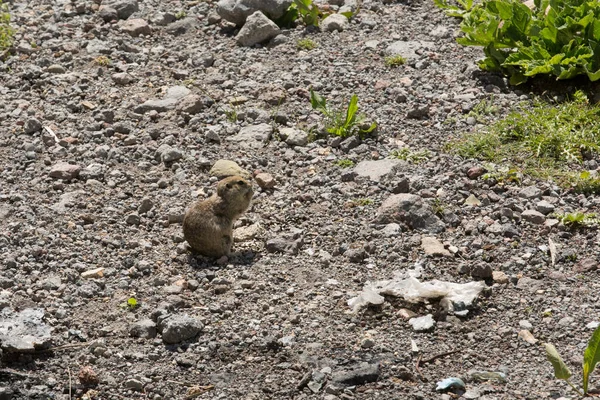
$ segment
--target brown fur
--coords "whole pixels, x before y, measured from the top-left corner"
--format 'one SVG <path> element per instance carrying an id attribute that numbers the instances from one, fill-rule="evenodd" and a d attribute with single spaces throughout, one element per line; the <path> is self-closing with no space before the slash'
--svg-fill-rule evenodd
<path id="1" fill-rule="evenodd" d="M 207 256 L 219 258 L 230 253 L 233 242 L 233 225 L 235 221 L 249 207 L 253 192 L 251 184 L 240 176 L 231 176 L 220 181 L 217 186 L 217 192 L 208 199 L 194 203 L 186 212 L 183 222 L 183 232 L 185 238 L 194 252 Z"/>

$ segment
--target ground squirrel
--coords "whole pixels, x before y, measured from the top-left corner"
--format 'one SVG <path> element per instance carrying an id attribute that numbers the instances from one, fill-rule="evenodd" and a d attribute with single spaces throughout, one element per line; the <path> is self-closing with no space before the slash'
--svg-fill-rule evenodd
<path id="1" fill-rule="evenodd" d="M 233 222 L 249 207 L 253 192 L 251 184 L 240 176 L 231 176 L 220 181 L 217 186 L 217 192 L 206 200 L 194 203 L 185 214 L 183 222 L 183 233 L 193 252 L 207 256 L 219 258 L 230 254 L 233 241 Z"/>

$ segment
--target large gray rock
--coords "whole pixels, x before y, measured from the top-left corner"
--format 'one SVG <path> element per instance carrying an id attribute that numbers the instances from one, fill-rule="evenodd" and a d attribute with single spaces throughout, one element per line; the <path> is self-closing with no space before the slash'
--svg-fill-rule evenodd
<path id="1" fill-rule="evenodd" d="M 200 321 L 186 315 L 180 316 L 171 316 L 161 323 L 163 342 L 167 344 L 175 344 L 187 340 L 192 339 L 202 331 L 204 327 Z"/>
<path id="2" fill-rule="evenodd" d="M 391 196 L 384 201 L 377 211 L 376 221 L 383 224 L 388 224 L 394 222 L 401 222 L 407 225 L 411 228 L 430 233 L 439 233 L 445 230 L 445 225 L 435 214 L 430 206 L 424 202 L 420 196 L 406 193 L 402 193 Z"/>
<path id="3" fill-rule="evenodd" d="M 103 0 L 100 9 L 107 8 L 115 10 L 119 19 L 126 19 L 139 10 L 138 0 Z"/>
<path id="4" fill-rule="evenodd" d="M 234 136 L 228 137 L 227 140 L 241 144 L 255 149 L 263 147 L 270 138 L 273 132 L 273 127 L 269 124 L 264 123 L 256 125 L 252 125 L 242 128 L 238 134 Z"/>
<path id="5" fill-rule="evenodd" d="M 380 374 L 379 363 L 374 363 L 370 364 L 365 362 L 360 364 L 357 368 L 350 370 L 344 370 L 336 372 L 332 375 L 331 380 L 333 383 L 344 386 L 351 386 L 362 385 L 370 382 L 374 382 L 378 380 Z"/>
<path id="6" fill-rule="evenodd" d="M 238 43 L 243 46 L 250 46 L 270 40 L 279 34 L 280 30 L 278 26 L 261 12 L 257 11 L 248 17 L 245 24 L 240 30 L 236 38 Z"/>
<path id="7" fill-rule="evenodd" d="M 8 308 L 4 308 L 0 313 L 0 349 L 9 351 L 20 352 L 28 352 L 49 347 L 52 341 L 51 333 L 52 328 L 43 322 L 44 314 L 44 309 L 25 309 L 18 313 Z"/>
<path id="8" fill-rule="evenodd" d="M 284 14 L 293 2 L 293 0 L 220 0 L 217 5 L 217 13 L 224 19 L 234 23 L 239 26 L 243 25 L 246 21 L 246 18 L 257 11 L 261 11 L 267 16 L 273 19 L 276 19 L 284 15 Z"/>

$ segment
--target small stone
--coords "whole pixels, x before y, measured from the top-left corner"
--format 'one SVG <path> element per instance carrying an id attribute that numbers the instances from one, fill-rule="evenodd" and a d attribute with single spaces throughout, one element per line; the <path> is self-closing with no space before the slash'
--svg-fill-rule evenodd
<path id="1" fill-rule="evenodd" d="M 467 205 L 476 207 L 481 205 L 481 201 L 476 198 L 473 194 L 471 194 L 465 199 L 464 204 Z"/>
<path id="2" fill-rule="evenodd" d="M 357 176 L 366 177 L 375 182 L 379 182 L 382 178 L 395 172 L 402 163 L 402 161 L 395 159 L 384 159 L 380 160 L 372 160 L 362 161 L 357 164 L 353 171 Z"/>
<path id="3" fill-rule="evenodd" d="M 236 142 L 242 146 L 245 146 L 251 149 L 261 149 L 269 141 L 273 132 L 273 128 L 271 124 L 262 123 L 260 124 L 247 126 L 242 128 L 237 135 L 227 137 L 227 141 Z"/>
<path id="4" fill-rule="evenodd" d="M 548 201 L 542 200 L 543 201 L 539 201 L 536 205 L 536 210 L 541 213 L 545 215 L 547 215 L 553 212 L 554 212 L 555 208 L 553 204 L 549 203 Z"/>
<path id="5" fill-rule="evenodd" d="M 23 127 L 25 135 L 26 134 L 31 134 L 39 131 L 43 128 L 42 124 L 38 119 L 34 118 L 29 118 L 25 123 Z"/>
<path id="6" fill-rule="evenodd" d="M 124 382 L 124 386 L 125 388 L 140 392 L 143 390 L 143 383 L 139 380 L 131 378 L 129 379 L 128 379 Z"/>
<path id="7" fill-rule="evenodd" d="M 536 344 L 538 341 L 532 334 L 529 330 L 523 329 L 525 330 L 522 330 L 518 333 L 518 337 L 522 339 L 528 343 L 532 344 Z"/>
<path id="8" fill-rule="evenodd" d="M 504 284 L 508 283 L 509 279 L 509 278 L 506 273 L 505 273 L 501 271 L 493 271 L 492 273 L 492 277 L 493 281 L 500 284 Z"/>
<path id="9" fill-rule="evenodd" d="M 129 225 L 139 225 L 140 223 L 140 216 L 136 213 L 132 213 L 128 215 L 126 219 L 126 223 Z"/>
<path id="10" fill-rule="evenodd" d="M 341 32 L 348 28 L 349 24 L 349 21 L 347 17 L 341 14 L 331 14 L 322 20 L 320 24 L 321 30 L 327 32 L 337 31 Z"/>
<path id="11" fill-rule="evenodd" d="M 476 179 L 481 176 L 486 172 L 486 169 L 480 166 L 470 168 L 467 172 L 467 175 L 469 179 Z"/>
<path id="12" fill-rule="evenodd" d="M 309 137 L 308 133 L 302 130 L 294 128 L 280 128 L 279 133 L 280 138 L 285 141 L 288 145 L 293 146 L 298 146 L 302 147 L 308 145 L 308 137 Z"/>
<path id="13" fill-rule="evenodd" d="M 286 253 L 294 255 L 298 253 L 300 249 L 303 244 L 302 238 L 296 239 L 297 240 L 280 237 L 267 240 L 266 244 L 266 248 L 267 252 L 272 253 Z"/>
<path id="14" fill-rule="evenodd" d="M 103 275 L 105 269 L 104 267 L 100 267 L 98 268 L 86 271 L 81 273 L 81 277 L 84 279 L 94 279 L 101 278 L 105 275 Z"/>
<path id="15" fill-rule="evenodd" d="M 271 174 L 265 173 L 260 173 L 255 176 L 255 179 L 259 186 L 263 189 L 272 189 L 276 186 L 276 182 L 274 178 Z"/>
<path id="16" fill-rule="evenodd" d="M 112 80 L 117 84 L 120 85 L 124 86 L 129 84 L 135 82 L 136 79 L 130 74 L 126 72 L 119 72 L 121 73 L 116 73 L 111 75 Z"/>
<path id="17" fill-rule="evenodd" d="M 251 240 L 257 238 L 261 233 L 263 229 L 259 223 L 254 223 L 254 224 L 237 228 L 234 231 L 234 242 L 242 242 Z"/>
<path id="18" fill-rule="evenodd" d="M 379 363 L 375 363 L 371 364 L 367 363 L 361 363 L 356 369 L 336 372 L 332 375 L 331 380 L 335 385 L 350 386 L 362 385 L 370 382 L 374 382 L 378 380 L 380 375 Z"/>
<path id="19" fill-rule="evenodd" d="M 544 223 L 546 219 L 544 215 L 541 213 L 537 211 L 533 210 L 524 210 L 521 215 L 523 220 L 524 220 L 533 224 L 539 225 Z"/>
<path id="20" fill-rule="evenodd" d="M 49 176 L 56 179 L 69 180 L 76 178 L 79 174 L 81 170 L 81 166 L 64 162 L 59 163 L 54 165 L 51 169 Z"/>
<path id="21" fill-rule="evenodd" d="M 533 330 L 533 326 L 529 321 L 525 320 L 520 320 L 519 322 L 519 326 L 521 329 L 525 329 L 531 331 Z"/>
<path id="22" fill-rule="evenodd" d="M 139 18 L 132 19 L 128 19 L 121 27 L 122 30 L 128 34 L 133 37 L 137 37 L 141 35 L 150 35 L 152 31 L 150 27 L 147 22 L 143 19 Z"/>
<path id="23" fill-rule="evenodd" d="M 409 320 L 408 322 L 412 327 L 415 332 L 426 332 L 432 330 L 435 326 L 436 323 L 431 314 L 420 317 L 416 317 Z"/>
<path id="24" fill-rule="evenodd" d="M 146 197 L 141 200 L 140 205 L 138 209 L 138 213 L 141 214 L 147 213 L 149 211 L 153 208 L 153 203 L 151 199 L 147 197 Z"/>
<path id="25" fill-rule="evenodd" d="M 594 271 L 598 269 L 598 261 L 594 258 L 584 258 L 577 262 L 577 264 L 573 267 L 573 271 L 577 273 L 584 273 Z"/>
<path id="26" fill-rule="evenodd" d="M 52 64 L 46 68 L 46 70 L 48 73 L 59 74 L 64 74 L 66 71 L 66 69 L 62 66 L 58 64 Z"/>
<path id="27" fill-rule="evenodd" d="M 532 199 L 536 199 L 541 197 L 542 195 L 542 191 L 538 188 L 534 186 L 530 186 L 523 189 L 519 192 L 519 197 L 531 200 Z"/>
<path id="28" fill-rule="evenodd" d="M 361 341 L 361 347 L 365 349 L 373 348 L 375 345 L 375 341 L 371 338 L 363 338 Z"/>

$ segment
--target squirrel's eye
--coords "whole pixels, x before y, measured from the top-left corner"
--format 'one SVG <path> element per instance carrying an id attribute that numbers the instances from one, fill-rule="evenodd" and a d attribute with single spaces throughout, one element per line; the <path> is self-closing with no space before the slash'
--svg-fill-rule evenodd
<path id="1" fill-rule="evenodd" d="M 243 185 L 244 183 L 245 182 L 241 180 L 236 182 L 236 183 L 240 185 Z"/>
<path id="2" fill-rule="evenodd" d="M 229 183 L 227 184 L 226 185 L 227 188 L 231 188 L 233 186 Z"/>

